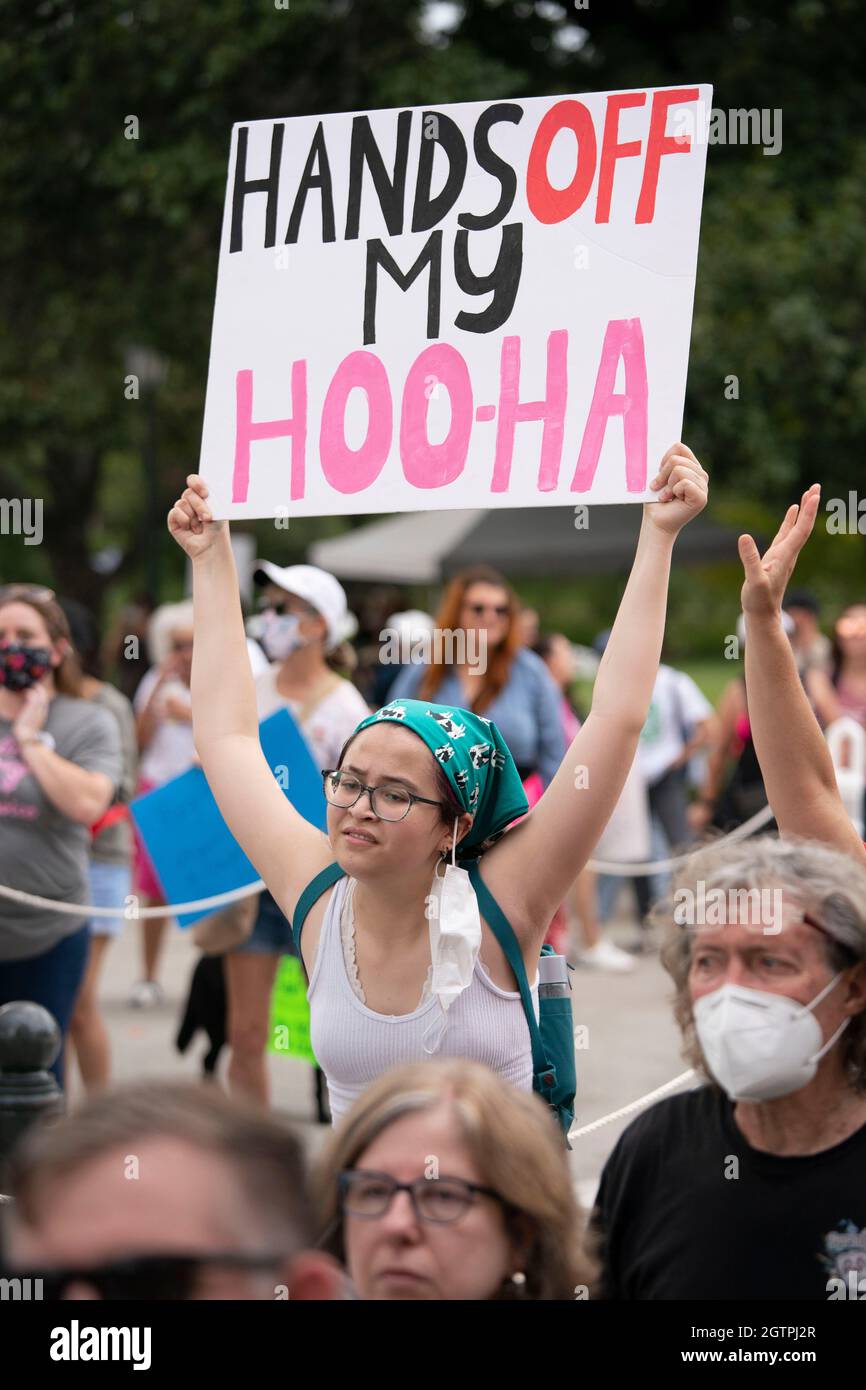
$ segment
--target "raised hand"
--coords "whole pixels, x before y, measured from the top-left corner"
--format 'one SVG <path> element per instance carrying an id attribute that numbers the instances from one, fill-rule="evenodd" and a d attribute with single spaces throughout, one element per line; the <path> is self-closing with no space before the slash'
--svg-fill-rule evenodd
<path id="1" fill-rule="evenodd" d="M 794 504 L 789 508 L 773 541 L 762 557 L 753 538 L 746 534 L 739 538 L 738 547 L 745 574 L 745 580 L 741 593 L 742 612 L 758 616 L 768 616 L 780 610 L 783 597 L 800 551 L 813 530 L 820 499 L 820 484 L 814 484 L 803 494 L 800 505 Z"/>
<path id="2" fill-rule="evenodd" d="M 169 512 L 167 522 L 169 532 L 185 552 L 194 560 L 210 548 L 227 526 L 226 521 L 214 521 L 206 501 L 208 488 L 199 475 L 192 474 L 187 477 L 188 486 Z"/>
<path id="3" fill-rule="evenodd" d="M 662 531 L 674 536 L 706 506 L 708 495 L 708 475 L 690 449 L 682 443 L 676 443 L 665 453 L 656 476 L 649 483 L 650 488 L 659 492 L 659 502 L 644 505 L 644 516 Z"/>

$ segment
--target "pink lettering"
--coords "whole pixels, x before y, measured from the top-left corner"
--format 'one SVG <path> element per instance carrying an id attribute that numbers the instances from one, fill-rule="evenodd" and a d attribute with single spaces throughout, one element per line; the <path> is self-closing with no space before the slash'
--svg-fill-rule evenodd
<path id="1" fill-rule="evenodd" d="M 343 493 L 361 492 L 378 478 L 390 450 L 393 432 L 393 412 L 390 388 L 386 370 L 379 358 L 371 352 L 360 350 L 348 355 L 340 364 L 329 386 L 323 408 L 320 435 L 320 456 L 323 473 L 334 488 Z M 345 411 L 349 395 L 355 387 L 365 391 L 368 408 L 368 426 L 366 438 L 358 450 L 353 450 L 347 445 L 345 437 Z"/>
<path id="2" fill-rule="evenodd" d="M 414 486 L 427 489 L 445 486 L 457 478 L 465 466 L 472 426 L 473 399 L 468 367 L 460 352 L 448 344 L 434 344 L 419 354 L 409 371 L 403 393 L 400 433 L 400 452 L 405 478 Z M 437 395 L 440 387 L 444 387 L 450 398 L 451 419 L 447 436 L 438 444 L 431 444 L 427 430 L 430 395 Z"/>
<path id="3" fill-rule="evenodd" d="M 612 415 L 622 415 L 626 458 L 626 484 L 629 492 L 645 490 L 647 475 L 648 387 L 644 342 L 640 319 L 610 320 L 606 331 L 592 400 L 572 484 L 572 491 L 586 492 L 592 486 L 608 422 Z M 624 365 L 624 393 L 614 393 L 614 387 L 620 357 Z"/>
<path id="4" fill-rule="evenodd" d="M 251 441 L 289 437 L 292 441 L 290 495 L 293 500 L 304 496 L 305 481 L 305 456 L 307 421 L 306 361 L 295 361 L 291 371 L 291 393 L 296 415 L 289 419 L 252 422 L 252 370 L 241 370 L 236 373 L 236 432 L 234 466 L 232 480 L 232 502 L 245 502 L 248 497 Z"/>
<path id="5" fill-rule="evenodd" d="M 549 334 L 547 344 L 547 393 L 543 400 L 519 403 L 521 344 L 518 335 L 504 338 L 501 350 L 499 412 L 491 492 L 500 492 L 508 489 L 514 446 L 516 422 L 532 420 L 544 420 L 538 482 L 538 491 L 550 491 L 556 488 L 562 451 L 567 394 L 567 330 L 555 330 Z"/>

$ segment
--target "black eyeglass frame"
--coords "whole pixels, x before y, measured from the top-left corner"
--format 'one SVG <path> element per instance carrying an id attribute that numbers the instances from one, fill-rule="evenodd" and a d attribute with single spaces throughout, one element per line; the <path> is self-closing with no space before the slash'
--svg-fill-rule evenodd
<path id="1" fill-rule="evenodd" d="M 343 1215 L 350 1215 L 360 1220 L 377 1220 L 386 1215 L 397 1193 L 408 1192 L 417 1221 L 427 1224 L 450 1225 L 461 1219 L 476 1202 L 479 1195 L 490 1197 L 504 1207 L 508 1205 L 496 1190 L 461 1178 L 443 1176 L 436 1179 L 421 1177 L 410 1183 L 400 1183 L 389 1174 L 374 1170 L 348 1169 L 339 1173 L 338 1180 Z M 454 1184 L 467 1192 L 464 1208 L 453 1216 L 439 1218 L 424 1215 L 420 1208 L 419 1193 L 433 1189 L 440 1184 Z M 348 1208 L 346 1204 L 347 1195 L 356 1177 L 376 1180 L 391 1188 L 382 1210 L 375 1213 L 359 1213 Z"/>
<path id="2" fill-rule="evenodd" d="M 357 804 L 364 792 L 369 794 L 371 810 L 377 818 L 390 823 L 398 823 L 406 818 L 415 802 L 432 805 L 442 810 L 444 803 L 411 793 L 403 786 L 398 789 L 409 798 L 409 802 L 402 816 L 394 818 L 383 817 L 376 809 L 374 803 L 374 796 L 377 791 L 386 790 L 390 787 L 396 787 L 394 783 L 385 783 L 377 787 L 371 787 L 360 782 L 355 774 L 344 772 L 340 769 L 327 769 L 322 771 L 325 796 L 329 803 L 341 809 L 349 809 Z M 332 801 L 327 792 L 327 778 L 336 777 L 348 777 L 358 783 L 360 789 L 357 796 L 351 803 L 345 804 Z"/>

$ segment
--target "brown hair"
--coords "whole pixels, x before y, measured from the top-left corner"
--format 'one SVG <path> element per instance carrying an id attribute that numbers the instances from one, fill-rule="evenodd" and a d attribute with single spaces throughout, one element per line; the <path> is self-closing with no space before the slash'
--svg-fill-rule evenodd
<path id="1" fill-rule="evenodd" d="M 473 681 L 478 690 L 470 707 L 473 712 L 479 713 L 491 704 L 506 685 L 515 656 L 522 645 L 522 636 L 518 621 L 520 602 L 511 587 L 500 572 L 487 565 L 479 565 L 463 571 L 453 578 L 447 588 L 435 618 L 435 628 L 445 631 L 460 630 L 462 610 L 467 592 L 474 585 L 484 583 L 500 588 L 505 592 L 509 609 L 508 626 L 505 637 L 497 647 L 488 653 L 486 671 Z M 418 687 L 418 699 L 432 700 L 442 683 L 447 668 L 444 660 L 430 662 Z"/>
<path id="2" fill-rule="evenodd" d="M 38 586 L 10 584 L 0 587 L 0 609 L 15 602 L 29 605 L 42 619 L 48 631 L 52 645 L 63 639 L 69 643 L 70 649 L 63 657 L 57 667 L 52 667 L 53 680 L 58 693 L 75 697 L 82 697 L 83 677 L 79 660 L 74 650 L 68 621 L 64 612 L 54 597 L 42 597 L 52 591 L 42 590 Z"/>
<path id="3" fill-rule="evenodd" d="M 354 1166 L 378 1135 L 406 1115 L 430 1112 L 444 1105 L 451 1108 L 463 1141 L 479 1173 L 481 1182 L 495 1190 L 504 1204 L 510 1235 L 524 1250 L 521 1266 L 527 1280 L 521 1291 L 508 1284 L 491 1298 L 525 1297 L 536 1300 L 573 1299 L 579 1285 L 589 1289 L 596 1276 L 596 1266 L 584 1247 L 584 1223 L 573 1189 L 563 1141 L 549 1108 L 535 1095 L 518 1089 L 482 1065 L 462 1058 L 409 1064 L 388 1071 L 364 1091 L 324 1146 L 313 1173 L 313 1193 L 323 1234 L 319 1244 L 343 1262 L 345 1255 L 339 1193 L 339 1173 Z"/>
<path id="4" fill-rule="evenodd" d="M 830 667 L 829 675 L 831 684 L 837 688 L 844 670 L 845 657 L 838 632 L 838 625 L 845 616 L 856 608 L 862 608 L 866 606 L 863 602 L 856 602 L 846 606 L 838 616 L 833 626 L 830 640 L 831 644 Z"/>
<path id="5" fill-rule="evenodd" d="M 683 890 L 694 892 L 698 883 L 703 882 L 705 892 L 717 888 L 734 891 L 779 888 L 821 924 L 828 968 L 834 973 L 866 961 L 866 868 L 842 852 L 815 842 L 762 835 L 736 845 L 711 844 L 689 855 L 673 878 L 670 894 L 653 908 L 652 919 L 664 927 L 665 937 L 661 953 L 662 963 L 675 984 L 674 1014 L 683 1036 L 683 1054 L 687 1061 L 713 1083 L 696 1035 L 689 983 L 694 931 L 677 923 L 674 906 Z M 844 1070 L 850 1085 L 857 1093 L 866 1093 L 866 1010 L 852 1017 L 839 1041 Z"/>
<path id="6" fill-rule="evenodd" d="M 33 1127 L 15 1150 L 9 1165 L 8 1187 L 22 1221 L 37 1224 L 44 1193 L 65 1180 L 71 1172 L 117 1148 L 128 1152 L 145 1139 L 172 1138 L 219 1157 L 232 1167 L 239 1190 L 264 1227 L 294 1250 L 311 1245 L 311 1221 L 302 1153 L 299 1142 L 286 1123 L 249 1102 L 230 1100 L 214 1087 L 186 1084 L 167 1084 L 160 1079 L 102 1092 L 86 1101 L 73 1115 Z"/>

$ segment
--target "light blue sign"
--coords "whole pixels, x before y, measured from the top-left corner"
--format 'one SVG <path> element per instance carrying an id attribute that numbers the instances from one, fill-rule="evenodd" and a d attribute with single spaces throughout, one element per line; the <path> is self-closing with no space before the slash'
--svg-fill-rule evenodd
<path id="1" fill-rule="evenodd" d="M 201 768 L 193 768 L 161 787 L 134 799 L 129 805 L 169 904 L 205 898 L 255 882 L 260 877 L 227 828 Z M 314 764 L 309 748 L 290 713 L 284 709 L 268 717 L 259 726 L 260 741 L 266 760 L 288 800 L 303 817 L 319 829 L 326 830 L 326 806 L 320 770 Z M 214 909 L 182 914 L 177 920 L 185 928 Z"/>

